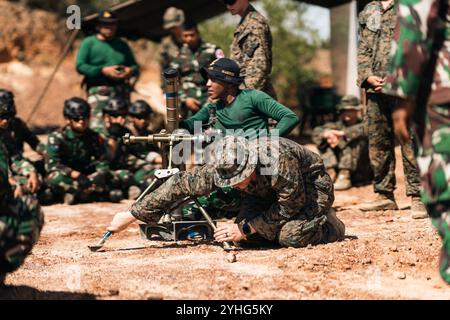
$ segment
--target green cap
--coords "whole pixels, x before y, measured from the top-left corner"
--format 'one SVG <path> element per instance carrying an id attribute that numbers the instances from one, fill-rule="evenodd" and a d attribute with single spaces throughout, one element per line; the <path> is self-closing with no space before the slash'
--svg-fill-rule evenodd
<path id="1" fill-rule="evenodd" d="M 356 96 L 352 95 L 345 95 L 337 106 L 337 110 L 339 111 L 348 110 L 360 110 L 363 108 L 362 107 L 359 100 Z"/>

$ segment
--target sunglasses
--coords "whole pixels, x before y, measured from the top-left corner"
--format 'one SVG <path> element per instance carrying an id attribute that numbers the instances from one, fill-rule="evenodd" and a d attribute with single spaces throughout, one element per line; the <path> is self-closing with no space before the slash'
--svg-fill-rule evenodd
<path id="1" fill-rule="evenodd" d="M 235 4 L 237 0 L 223 0 L 223 3 L 226 5 L 231 6 Z"/>
<path id="2" fill-rule="evenodd" d="M 75 122 L 79 122 L 83 120 L 86 121 L 87 121 L 88 117 L 83 117 L 85 118 L 81 117 L 79 118 L 71 118 L 71 120 Z"/>
<path id="3" fill-rule="evenodd" d="M 0 115 L 0 119 L 5 120 L 9 120 L 13 117 L 10 115 Z"/>

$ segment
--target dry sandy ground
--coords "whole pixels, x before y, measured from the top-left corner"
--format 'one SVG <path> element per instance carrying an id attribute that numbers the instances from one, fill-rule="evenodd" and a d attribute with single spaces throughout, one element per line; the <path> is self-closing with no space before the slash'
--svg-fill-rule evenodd
<path id="1" fill-rule="evenodd" d="M 67 299 L 450 299 L 450 288 L 441 281 L 437 270 L 440 242 L 428 219 L 422 220 L 412 220 L 409 216 L 410 201 L 405 197 L 401 164 L 397 165 L 399 185 L 396 194 L 401 210 L 394 211 L 363 213 L 357 209 L 358 203 L 375 198 L 371 185 L 336 193 L 335 207 L 338 211 L 338 216 L 345 222 L 347 238 L 342 242 L 299 249 L 292 248 L 236 251 L 237 262 L 227 262 L 227 255 L 217 244 L 182 242 L 178 243 L 149 241 L 140 239 L 137 226 L 109 239 L 103 252 L 91 253 L 86 246 L 97 242 L 115 212 L 126 209 L 130 203 L 125 201 L 120 204 L 98 203 L 72 206 L 56 205 L 45 207 L 46 223 L 40 241 L 19 271 L 7 276 L 6 283 L 12 286 L 0 293 L 0 298 Z"/>

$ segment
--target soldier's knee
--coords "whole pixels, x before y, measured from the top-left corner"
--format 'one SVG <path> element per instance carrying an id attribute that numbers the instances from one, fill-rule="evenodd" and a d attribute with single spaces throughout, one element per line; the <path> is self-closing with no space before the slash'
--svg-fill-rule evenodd
<path id="1" fill-rule="evenodd" d="M 308 246 L 309 244 L 314 245 L 318 244 L 322 241 L 323 233 L 320 224 L 314 225 L 309 225 L 312 223 L 305 220 L 293 220 L 286 223 L 281 229 L 279 234 L 278 239 L 280 245 L 286 247 L 292 247 L 299 248 Z"/>

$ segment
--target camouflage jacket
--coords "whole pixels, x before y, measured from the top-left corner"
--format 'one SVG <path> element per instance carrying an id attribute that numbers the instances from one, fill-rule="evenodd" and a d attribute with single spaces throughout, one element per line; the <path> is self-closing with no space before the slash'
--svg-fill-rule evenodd
<path id="1" fill-rule="evenodd" d="M 7 208 L 9 202 L 12 197 L 12 192 L 11 187 L 8 180 L 9 174 L 9 157 L 7 149 L 5 145 L 0 138 L 0 213 L 4 215 L 3 210 Z"/>
<path id="2" fill-rule="evenodd" d="M 258 170 L 257 179 L 250 184 L 243 192 L 241 211 L 260 209 L 250 222 L 260 235 L 270 240 L 274 240 L 285 222 L 300 216 L 311 219 L 318 215 L 326 214 L 334 199 L 332 184 L 326 174 L 323 162 L 319 155 L 288 139 L 280 138 L 278 147 L 269 143 L 272 156 L 270 160 L 264 159 L 265 167 L 261 164 Z M 158 221 L 162 213 L 170 208 L 175 202 L 188 196 L 196 197 L 208 194 L 218 189 L 214 183 L 214 167 L 210 165 L 197 167 L 191 172 L 182 172 L 172 177 L 152 193 L 148 194 L 144 199 L 131 207 L 131 213 L 138 219 L 150 223 Z M 327 196 L 318 196 L 318 190 L 324 192 Z"/>
<path id="3" fill-rule="evenodd" d="M 250 5 L 246 14 L 241 20 L 235 31 L 233 41 L 230 50 L 230 58 L 236 61 L 239 65 L 241 70 L 240 75 L 245 79 L 240 89 L 254 89 L 266 91 L 270 81 L 270 75 L 272 67 L 272 37 L 269 25 L 264 17 Z"/>
<path id="4" fill-rule="evenodd" d="M 163 38 L 161 42 L 160 48 L 160 60 L 161 72 L 170 67 L 171 62 L 179 55 L 182 45 L 182 43 L 178 43 L 172 36 L 168 36 L 164 38 Z"/>
<path id="5" fill-rule="evenodd" d="M 327 130 L 340 130 L 344 131 L 344 136 L 339 140 L 338 148 L 342 149 L 346 147 L 350 143 L 358 140 L 363 139 L 367 136 L 364 132 L 364 125 L 362 121 L 351 126 L 346 126 L 341 120 L 336 122 L 330 122 L 325 124 L 325 125 L 314 128 L 312 135 L 312 140 L 319 150 L 323 151 L 328 147 L 328 143 L 323 137 L 323 133 Z"/>
<path id="6" fill-rule="evenodd" d="M 372 75 L 384 78 L 388 73 L 389 54 L 391 49 L 391 45 L 396 22 L 396 11 L 394 5 L 394 1 L 385 11 L 380 1 L 373 1 L 368 4 L 359 15 L 359 33 L 358 56 L 358 74 L 357 85 L 363 88 L 367 88 L 367 83 L 365 83 L 368 77 Z"/>
<path id="7" fill-rule="evenodd" d="M 400 0 L 399 21 L 400 30 L 396 33 L 391 68 L 392 75 L 388 76 L 384 92 L 400 97 L 414 99 L 418 98 L 420 93 L 427 91 L 419 88 L 431 88 L 429 95 L 429 102 L 433 104 L 442 104 L 450 102 L 450 8 L 448 0 L 420 0 L 413 2 Z M 445 115 L 450 116 L 450 110 L 443 111 Z M 441 12 L 447 8 L 447 12 Z"/>
<path id="8" fill-rule="evenodd" d="M 11 121 L 10 125 L 10 129 L 12 132 L 16 146 L 17 152 L 24 152 L 24 144 L 25 142 L 35 151 L 39 153 L 43 153 L 45 148 L 44 144 L 42 144 L 36 135 L 31 131 L 23 120 L 15 116 Z"/>
<path id="9" fill-rule="evenodd" d="M 48 143 L 46 146 L 46 168 L 47 172 L 60 171 L 68 175 L 74 170 L 78 171 L 84 174 L 90 174 L 96 171 L 104 171 L 110 169 L 106 159 L 106 148 L 104 140 L 99 134 L 89 129 L 85 133 L 80 136 L 76 135 L 70 127 L 66 126 L 60 130 L 49 134 Z"/>
<path id="10" fill-rule="evenodd" d="M 18 146 L 15 134 L 16 133 L 9 128 L 5 130 L 0 130 L 0 138 L 3 142 L 6 149 L 8 153 L 10 169 L 11 169 L 10 174 L 15 175 L 19 175 L 28 176 L 32 172 L 36 172 L 36 169 L 30 161 L 23 156 L 23 153 Z"/>
<path id="11" fill-rule="evenodd" d="M 188 45 L 184 44 L 178 56 L 171 61 L 170 65 L 171 67 L 178 70 L 180 75 L 181 87 L 179 94 L 180 101 L 183 102 L 188 98 L 194 98 L 200 101 L 203 106 L 207 101 L 207 95 L 206 80 L 201 76 L 200 71 L 203 67 L 209 66 L 212 62 L 218 58 L 224 57 L 223 51 L 215 45 L 207 42 L 201 41 L 199 46 L 195 52 L 190 49 Z"/>

